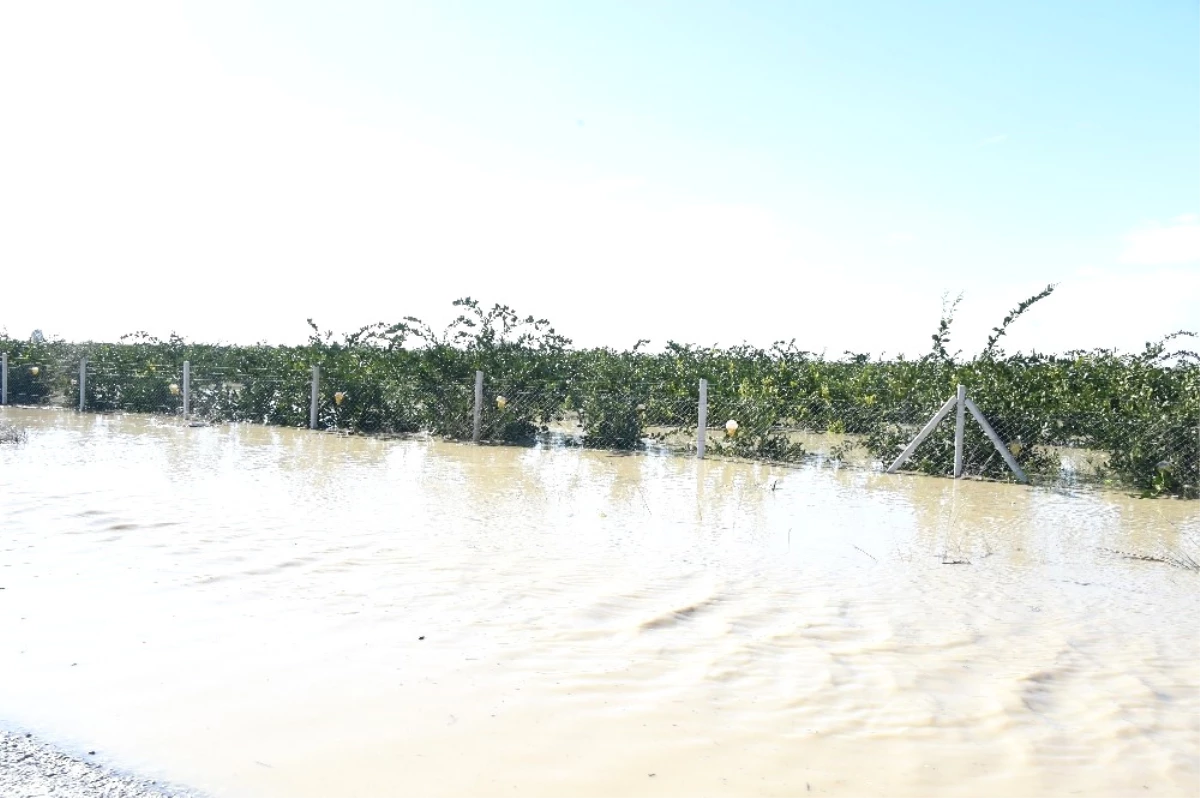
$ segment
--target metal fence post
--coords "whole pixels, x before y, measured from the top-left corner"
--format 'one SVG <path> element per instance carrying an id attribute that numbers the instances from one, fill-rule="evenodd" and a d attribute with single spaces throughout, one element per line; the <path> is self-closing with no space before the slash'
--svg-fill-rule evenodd
<path id="1" fill-rule="evenodd" d="M 183 417 L 185 420 L 189 417 L 190 411 L 190 362 L 185 360 L 183 364 L 182 385 L 182 407 Z"/>
<path id="2" fill-rule="evenodd" d="M 473 424 L 472 441 L 477 444 L 480 442 L 482 417 L 483 389 L 484 372 L 478 369 L 475 377 Z"/>
<path id="3" fill-rule="evenodd" d="M 707 430 L 707 395 L 708 383 L 706 379 L 702 378 L 699 381 L 698 417 L 697 446 L 697 459 L 703 459 L 705 454 L 705 450 Z"/>
<path id="4" fill-rule="evenodd" d="M 79 412 L 85 411 L 86 401 L 86 369 L 87 359 L 81 357 L 79 371 Z"/>
<path id="5" fill-rule="evenodd" d="M 310 429 L 317 429 L 318 419 L 318 411 L 319 389 L 320 369 L 319 365 L 312 365 L 312 372 L 310 410 Z"/>
<path id="6" fill-rule="evenodd" d="M 0 353 L 0 405 L 7 405 L 8 379 L 8 352 Z"/>
<path id="7" fill-rule="evenodd" d="M 956 403 L 957 401 L 956 418 L 954 460 L 954 479 L 960 478 L 963 472 L 963 457 L 966 405 L 965 407 L 966 391 L 965 386 L 958 384 L 957 389 Z"/>

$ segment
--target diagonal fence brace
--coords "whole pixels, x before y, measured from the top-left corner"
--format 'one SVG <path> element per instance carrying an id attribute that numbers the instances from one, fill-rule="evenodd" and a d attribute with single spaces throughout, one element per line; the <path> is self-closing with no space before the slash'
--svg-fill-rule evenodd
<path id="1" fill-rule="evenodd" d="M 966 394 L 964 386 L 959 385 L 955 395 L 949 398 L 888 468 L 885 473 L 895 473 L 912 455 L 918 447 L 949 414 L 953 410 L 957 410 L 956 420 L 954 478 L 960 478 L 963 470 L 963 449 L 965 412 L 969 412 L 984 432 L 1010 469 L 1021 483 L 1028 483 L 1028 477 L 980 410 Z"/>
<path id="2" fill-rule="evenodd" d="M 951 397 L 935 414 L 925 426 L 909 444 L 887 470 L 886 473 L 895 473 L 912 455 L 916 449 L 933 431 L 937 426 L 957 405 L 957 395 Z"/>

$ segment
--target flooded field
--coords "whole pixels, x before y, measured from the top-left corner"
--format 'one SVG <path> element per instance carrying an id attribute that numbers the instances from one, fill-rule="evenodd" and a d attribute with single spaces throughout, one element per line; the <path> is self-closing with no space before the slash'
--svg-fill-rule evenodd
<path id="1" fill-rule="evenodd" d="M 29 440 L 0 449 L 0 719 L 112 763 L 223 795 L 1196 795 L 1200 790 L 1200 573 L 1119 555 L 1199 554 L 1200 504 L 809 467 L 798 469 L 664 457 L 357 438 L 257 426 L 188 428 L 171 419 L 6 409 L 0 419 L 26 427 Z"/>

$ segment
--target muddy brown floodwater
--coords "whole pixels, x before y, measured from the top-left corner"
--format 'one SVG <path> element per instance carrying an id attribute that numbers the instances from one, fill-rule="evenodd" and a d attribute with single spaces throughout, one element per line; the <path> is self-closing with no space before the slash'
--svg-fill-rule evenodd
<path id="1" fill-rule="evenodd" d="M 4 409 L 0 418 L 27 428 L 28 442 L 0 449 L 0 719 L 131 769 L 221 795 L 304 796 L 351 795 L 1195 795 L 1200 789 L 1200 574 L 1115 554 L 1199 553 L 1200 504 L 811 467 L 797 469 L 596 452 L 378 440 L 255 426 L 184 427 L 172 419 Z"/>

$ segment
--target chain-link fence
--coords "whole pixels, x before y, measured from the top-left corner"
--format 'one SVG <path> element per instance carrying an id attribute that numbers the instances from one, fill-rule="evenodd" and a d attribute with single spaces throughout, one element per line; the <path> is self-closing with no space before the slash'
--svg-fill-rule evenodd
<path id="1" fill-rule="evenodd" d="M 194 423 L 230 421 L 379 434 L 409 434 L 483 443 L 586 447 L 921 473 L 1062 485 L 1110 486 L 1155 495 L 1196 498 L 1200 489 L 1200 415 L 1193 406 L 1123 413 L 1120 407 L 1098 408 L 1094 402 L 1075 410 L 1048 412 L 968 384 L 959 424 L 959 397 L 925 394 L 882 403 L 870 393 L 749 389 L 698 379 L 620 383 L 582 377 L 553 379 L 477 376 L 453 379 L 376 359 L 334 358 L 319 366 L 296 359 L 286 364 L 202 364 L 95 357 L 68 361 L 31 350 L 2 357 L 0 397 L 5 404 L 58 406 L 93 412 L 119 411 L 175 415 Z M 941 409 L 944 416 L 914 448 L 913 442 Z"/>

